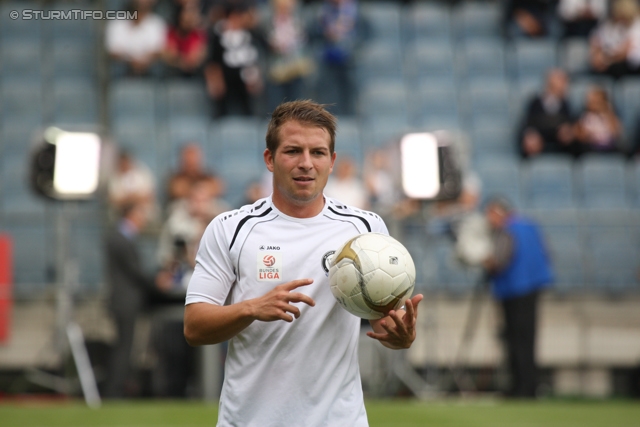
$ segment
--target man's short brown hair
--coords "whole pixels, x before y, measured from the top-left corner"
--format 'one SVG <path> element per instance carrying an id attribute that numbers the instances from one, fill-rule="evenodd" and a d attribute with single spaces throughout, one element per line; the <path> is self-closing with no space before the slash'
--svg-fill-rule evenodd
<path id="1" fill-rule="evenodd" d="M 330 137 L 330 153 L 333 154 L 335 146 L 336 118 L 325 109 L 325 105 L 317 103 L 311 100 L 299 100 L 280 104 L 273 112 L 268 127 L 266 135 L 266 148 L 274 154 L 280 143 L 280 129 L 287 121 L 296 121 L 304 125 L 319 127 L 327 131 Z"/>

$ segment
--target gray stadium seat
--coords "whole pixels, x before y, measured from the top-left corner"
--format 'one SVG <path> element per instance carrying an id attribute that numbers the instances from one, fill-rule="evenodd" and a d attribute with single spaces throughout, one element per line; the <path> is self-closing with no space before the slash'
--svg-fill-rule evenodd
<path id="1" fill-rule="evenodd" d="M 390 116 L 388 117 L 381 117 L 363 123 L 363 127 L 364 131 L 362 137 L 362 145 L 365 152 L 371 148 L 384 146 L 397 139 L 410 128 L 409 123 L 406 117 L 394 116 Z"/>
<path id="2" fill-rule="evenodd" d="M 365 20 L 370 31 L 369 37 L 373 40 L 385 40 L 400 44 L 399 43 L 401 39 L 400 28 L 400 21 L 401 9 L 400 4 L 393 2 L 388 2 L 382 1 L 373 3 L 362 3 L 360 6 L 360 11 L 363 19 Z"/>
<path id="3" fill-rule="evenodd" d="M 112 83 L 109 92 L 109 102 L 111 119 L 112 123 L 117 125 L 118 121 L 124 121 L 135 120 L 152 125 L 156 123 L 156 115 L 155 106 L 158 101 L 156 96 L 155 85 L 152 81 L 136 79 L 122 79 Z"/>
<path id="4" fill-rule="evenodd" d="M 557 55 L 555 42 L 551 40 L 516 40 L 513 45 L 511 56 L 511 60 L 512 74 L 519 79 L 523 78 L 543 76 L 551 68 L 557 66 Z"/>
<path id="5" fill-rule="evenodd" d="M 548 156 L 540 156 L 531 160 L 524 174 L 523 186 L 526 206 L 533 208 L 570 208 L 575 206 L 573 175 L 572 171 L 571 162 L 568 158 Z"/>
<path id="6" fill-rule="evenodd" d="M 407 46 L 405 53 L 405 62 L 408 76 L 418 79 L 425 77 L 445 77 L 455 75 L 455 64 L 452 44 L 448 42 L 435 41 L 430 43 L 425 43 L 417 42 Z"/>
<path id="7" fill-rule="evenodd" d="M 166 83 L 166 97 L 168 108 L 168 116 L 170 119 L 179 118 L 210 118 L 209 105 L 203 84 L 199 82 L 195 82 L 180 80 L 175 81 L 170 81 Z"/>
<path id="8" fill-rule="evenodd" d="M 500 38 L 483 38 L 479 39 L 466 39 L 461 50 L 459 59 L 467 79 L 491 77 L 504 78 L 506 75 L 505 58 L 504 43 Z"/>
<path id="9" fill-rule="evenodd" d="M 589 62 L 589 45 L 587 40 L 580 38 L 573 38 L 563 41 L 560 48 L 559 65 L 560 67 L 572 75 L 580 75 L 588 72 L 590 67 Z"/>
<path id="10" fill-rule="evenodd" d="M 72 78 L 76 78 L 95 79 L 97 75 L 98 61 L 98 57 L 95 45 L 82 42 L 76 39 L 70 40 L 55 40 L 50 54 L 53 67 L 53 74 L 55 78 L 61 78 L 65 79 Z"/>
<path id="11" fill-rule="evenodd" d="M 587 77 L 582 77 L 574 79 L 570 84 L 569 89 L 569 100 L 572 110 L 577 114 L 583 110 L 587 92 L 592 87 L 596 85 L 601 86 L 607 91 L 611 102 L 615 102 L 613 95 L 613 84 L 610 78 L 598 76 L 591 76 Z"/>
<path id="12" fill-rule="evenodd" d="M 13 277 L 15 285 L 14 292 L 18 295 L 23 294 L 23 288 L 30 289 L 39 287 L 29 285 L 44 285 L 46 281 L 47 258 L 49 254 L 53 253 L 51 243 L 48 238 L 43 222 L 40 220 L 33 221 L 24 219 L 20 221 L 4 221 L 0 226 L 0 232 L 10 234 L 13 244 Z"/>
<path id="13" fill-rule="evenodd" d="M 40 79 L 42 76 L 42 63 L 41 58 L 42 54 L 40 41 L 36 39 L 26 40 L 4 40 L 1 46 L 1 55 L 0 59 L 1 69 L 3 77 L 10 77 Z"/>
<path id="14" fill-rule="evenodd" d="M 100 285 L 104 282 L 103 269 L 104 265 L 103 261 L 104 255 L 101 243 L 104 237 L 104 232 L 98 221 L 94 224 L 76 224 L 71 230 L 70 242 L 72 254 L 74 255 L 79 267 L 79 278 L 80 292 L 99 291 Z"/>
<path id="15" fill-rule="evenodd" d="M 577 170 L 578 181 L 581 185 L 580 187 L 583 206 L 589 208 L 607 209 L 627 207 L 628 199 L 628 195 L 626 185 L 626 168 L 625 161 L 622 157 L 590 155 L 583 158 Z"/>
<path id="16" fill-rule="evenodd" d="M 122 124 L 114 129 L 115 142 L 120 147 L 131 152 L 134 157 L 143 163 L 155 173 L 156 177 L 161 177 L 168 171 L 160 169 L 158 159 L 166 159 L 170 154 L 169 149 L 165 149 L 160 143 L 155 127 L 151 126 L 145 126 L 135 122 L 126 124 Z M 168 161 L 163 163 L 168 165 Z"/>
<path id="17" fill-rule="evenodd" d="M 359 108 L 361 116 L 368 118 L 372 118 L 393 115 L 407 116 L 408 112 L 407 109 L 408 99 L 403 80 L 384 80 L 378 79 L 372 80 L 362 88 L 360 98 L 360 104 Z"/>
<path id="18" fill-rule="evenodd" d="M 374 78 L 394 78 L 401 80 L 404 76 L 402 64 L 402 57 L 398 44 L 382 41 L 370 43 L 366 45 L 358 52 L 356 62 L 356 73 L 358 77 L 358 82 L 362 83 Z"/>
<path id="19" fill-rule="evenodd" d="M 0 144 L 3 155 L 22 154 L 28 153 L 31 149 L 34 143 L 36 143 L 39 136 L 38 133 L 41 129 L 41 122 L 31 122 L 27 120 L 14 120 L 4 124 L 1 128 L 1 133 Z"/>
<path id="20" fill-rule="evenodd" d="M 264 134 L 260 135 L 258 132 L 258 121 L 252 118 L 244 118 L 237 117 L 233 118 L 227 118 L 217 121 L 215 125 L 219 127 L 220 143 L 218 148 L 224 151 L 235 151 L 249 153 L 253 153 L 257 152 L 261 154 L 264 146 Z"/>
<path id="21" fill-rule="evenodd" d="M 41 6 L 39 2 L 31 1 L 10 1 L 10 2 L 0 2 L 0 37 L 4 43 L 17 40 L 22 41 L 31 40 L 40 42 L 42 34 L 42 20 L 28 19 L 21 19 L 23 10 L 27 9 L 36 10 L 40 10 Z M 17 11 L 21 14 L 19 19 L 12 19 L 10 15 L 11 11 Z"/>
<path id="22" fill-rule="evenodd" d="M 38 217 L 44 215 L 45 209 L 45 201 L 37 197 L 30 188 L 29 173 L 30 158 L 28 152 L 17 152 L 15 153 L 3 153 L 2 157 L 0 174 L 2 185 L 2 213 L 10 215 L 28 215 Z"/>
<path id="23" fill-rule="evenodd" d="M 68 81 L 64 82 L 56 82 L 53 88 L 53 92 L 52 105 L 49 106 L 49 111 L 52 111 L 52 117 L 56 123 L 89 123 L 93 124 L 98 122 L 98 96 L 95 86 L 86 82 Z"/>
<path id="24" fill-rule="evenodd" d="M 490 155 L 510 154 L 515 160 L 516 157 L 514 148 L 515 144 L 513 134 L 513 130 L 507 127 L 499 127 L 491 125 L 478 125 L 471 130 L 471 135 L 474 152 L 475 154 Z"/>
<path id="25" fill-rule="evenodd" d="M 469 81 L 469 90 L 466 96 L 467 113 L 469 118 L 473 120 L 474 116 L 489 117 L 503 118 L 507 121 L 512 113 L 510 106 L 510 96 L 508 84 L 505 80 L 498 78 L 489 78 L 485 79 L 476 79 Z"/>
<path id="26" fill-rule="evenodd" d="M 19 79 L 10 81 L 3 78 L 2 85 L 2 111 L 4 124 L 17 120 L 23 120 L 35 123 L 42 122 L 43 116 L 43 98 L 40 84 L 40 80 Z"/>
<path id="27" fill-rule="evenodd" d="M 480 36 L 498 37 L 501 32 L 501 20 L 502 14 L 500 2 L 483 2 L 481 3 L 467 0 L 460 3 L 454 10 L 454 32 L 457 38 L 474 38 Z"/>
<path id="28" fill-rule="evenodd" d="M 90 45 L 91 47 L 95 48 L 95 44 L 98 32 L 99 21 L 91 19 L 60 19 L 56 20 L 45 21 L 44 28 L 46 35 L 56 41 L 71 40 Z M 77 4 L 71 5 L 65 2 L 57 2 L 51 6 L 51 9 L 64 11 L 81 9 L 84 10 L 96 10 L 96 5 L 89 2 L 79 5 Z M 117 10 L 108 4 L 105 10 Z"/>
<path id="29" fill-rule="evenodd" d="M 476 162 L 475 169 L 482 183 L 482 192 L 484 196 L 500 195 L 508 199 L 517 207 L 523 207 L 521 197 L 520 168 L 519 163 L 515 158 L 507 159 L 503 157 L 490 156 Z M 474 146 L 474 156 L 478 149 Z"/>
<path id="30" fill-rule="evenodd" d="M 335 149 L 339 157 L 344 156 L 348 156 L 352 158 L 360 165 L 362 165 L 364 155 L 361 143 L 361 136 L 360 127 L 358 121 L 354 119 L 343 118 L 339 118 L 336 136 Z"/>
<path id="31" fill-rule="evenodd" d="M 450 117 L 455 120 L 458 120 L 459 114 L 457 90 L 453 84 L 448 84 L 446 79 L 443 83 L 428 81 L 424 81 L 419 84 L 418 88 L 409 92 L 409 96 L 411 100 L 412 111 L 411 116 L 415 118 L 418 123 L 423 123 L 436 117 Z"/>
<path id="32" fill-rule="evenodd" d="M 424 39 L 425 42 L 436 39 L 440 40 L 449 41 L 452 34 L 451 23 L 451 14 L 450 9 L 446 6 L 441 4 L 429 2 L 430 3 L 417 2 L 410 5 L 403 15 L 406 35 L 408 40 L 413 40 Z"/>
<path id="33" fill-rule="evenodd" d="M 177 155 L 181 146 L 187 143 L 196 142 L 204 149 L 205 149 L 208 136 L 208 120 L 183 118 L 170 120 L 168 124 L 168 138 L 170 150 Z"/>

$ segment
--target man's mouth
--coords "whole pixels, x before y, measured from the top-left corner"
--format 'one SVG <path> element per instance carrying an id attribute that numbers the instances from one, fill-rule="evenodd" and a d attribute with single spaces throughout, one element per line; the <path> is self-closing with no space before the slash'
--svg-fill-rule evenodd
<path id="1" fill-rule="evenodd" d="M 310 177 L 306 176 L 302 176 L 300 177 L 293 177 L 294 181 L 301 182 L 306 182 L 313 181 L 314 179 Z"/>

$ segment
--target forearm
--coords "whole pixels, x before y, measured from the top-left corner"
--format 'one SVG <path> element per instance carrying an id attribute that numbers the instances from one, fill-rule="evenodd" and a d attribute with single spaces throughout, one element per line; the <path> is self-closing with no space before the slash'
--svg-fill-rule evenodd
<path id="1" fill-rule="evenodd" d="M 229 340 L 239 333 L 251 324 L 255 319 L 252 315 L 249 301 L 245 301 L 226 306 L 220 306 L 212 304 L 202 303 L 190 304 L 186 306 L 184 318 L 184 332 L 186 341 L 193 346 L 215 344 Z"/>

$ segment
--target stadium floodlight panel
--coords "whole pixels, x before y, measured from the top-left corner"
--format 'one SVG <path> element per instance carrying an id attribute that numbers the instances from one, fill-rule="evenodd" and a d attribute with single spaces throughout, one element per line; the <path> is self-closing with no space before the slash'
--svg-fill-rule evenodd
<path id="1" fill-rule="evenodd" d="M 60 130 L 50 142 L 56 145 L 53 188 L 58 198 L 65 199 L 86 198 L 91 196 L 97 190 L 99 182 L 99 174 L 101 141 L 99 135 L 92 133 L 66 132 Z"/>
<path id="2" fill-rule="evenodd" d="M 441 186 L 440 179 L 438 148 L 438 142 L 435 136 L 430 133 L 410 133 L 403 136 L 400 142 L 402 188 L 407 197 L 418 199 L 434 199 L 438 194 Z"/>

